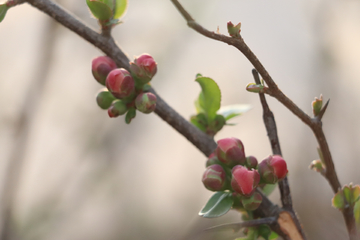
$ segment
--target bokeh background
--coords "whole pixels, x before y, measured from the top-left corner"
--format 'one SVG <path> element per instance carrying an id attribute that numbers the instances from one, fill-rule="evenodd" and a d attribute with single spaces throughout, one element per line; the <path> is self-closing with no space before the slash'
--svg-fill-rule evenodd
<path id="1" fill-rule="evenodd" d="M 235 211 L 217 219 L 203 219 L 196 214 L 212 194 L 202 186 L 201 179 L 206 159 L 194 146 L 154 114 L 147 115 L 139 114 L 129 126 L 124 123 L 124 118 L 111 119 L 95 104 L 95 96 L 101 86 L 93 79 L 90 68 L 92 59 L 103 53 L 28 4 L 23 4 L 10 10 L 0 26 L 0 183 L 2 214 L 1 225 L 11 227 L 14 236 L 1 239 L 45 240 L 186 239 L 232 239 L 238 235 L 227 232 L 195 235 L 201 230 L 214 225 L 241 220 Z M 360 2 L 353 0 L 262 1 L 221 0 L 181 0 L 183 4 L 196 20 L 206 28 L 226 34 L 226 21 L 242 22 L 242 35 L 283 91 L 306 112 L 311 114 L 310 102 L 321 94 L 331 101 L 323 122 L 341 184 L 360 183 L 359 113 L 360 109 Z M 193 104 L 201 89 L 194 80 L 197 73 L 212 77 L 222 89 L 222 105 L 241 103 L 252 105 L 252 110 L 234 120 L 238 125 L 224 128 L 215 138 L 238 137 L 243 141 L 247 155 L 254 155 L 260 160 L 271 153 L 262 118 L 262 112 L 257 95 L 245 91 L 246 83 L 253 82 L 250 63 L 234 48 L 223 43 L 208 39 L 190 29 L 170 1 L 158 0 L 130 0 L 124 23 L 114 29 L 113 36 L 130 58 L 146 52 L 152 55 L 158 63 L 158 72 L 152 83 L 157 92 L 186 119 L 196 111 Z M 273 98 L 269 103 L 275 115 L 283 154 L 289 165 L 289 178 L 294 204 L 309 239 L 346 239 L 347 233 L 340 211 L 331 207 L 332 191 L 326 180 L 319 174 L 307 169 L 310 162 L 317 158 L 317 143 L 310 129 Z M 88 12 L 85 1 L 58 0 L 57 2 L 95 29 L 99 26 Z M 280 202 L 278 189 L 269 197 L 276 203 Z"/>

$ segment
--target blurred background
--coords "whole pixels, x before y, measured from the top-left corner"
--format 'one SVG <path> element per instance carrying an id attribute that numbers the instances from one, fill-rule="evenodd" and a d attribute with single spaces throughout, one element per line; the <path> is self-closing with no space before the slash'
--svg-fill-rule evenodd
<path id="1" fill-rule="evenodd" d="M 2 212 L 1 225 L 12 231 L 3 231 L 2 239 L 47 240 L 183 239 L 232 239 L 240 235 L 227 232 L 195 235 L 209 226 L 242 220 L 235 211 L 217 219 L 204 219 L 196 215 L 212 194 L 204 188 L 201 181 L 206 159 L 194 146 L 154 114 L 146 115 L 140 114 L 127 126 L 123 117 L 111 119 L 95 103 L 96 92 L 102 87 L 92 78 L 90 61 L 103 53 L 28 4 L 24 4 L 11 9 L 0 26 L 0 183 Z M 181 0 L 184 6 L 200 24 L 211 30 L 227 34 L 226 22 L 242 23 L 242 36 L 284 92 L 307 113 L 311 114 L 311 100 L 322 95 L 331 102 L 323 120 L 325 130 L 341 184 L 360 183 L 360 129 L 358 123 L 360 108 L 360 2 L 351 0 L 311 0 L 301 1 Z M 238 125 L 225 127 L 215 138 L 236 137 L 243 141 L 247 155 L 255 155 L 260 161 L 271 153 L 262 118 L 262 112 L 257 94 L 245 92 L 245 87 L 252 79 L 252 67 L 242 54 L 231 46 L 205 38 L 190 29 L 170 1 L 158 0 L 130 0 L 124 23 L 113 29 L 113 36 L 130 59 L 143 53 L 150 53 L 158 63 L 158 72 L 152 82 L 153 87 L 173 108 L 186 118 L 195 113 L 194 101 L 200 92 L 200 87 L 194 80 L 197 73 L 214 78 L 222 91 L 222 105 L 241 103 L 252 105 L 252 110 L 233 120 Z M 318 158 L 316 141 L 310 129 L 278 102 L 268 98 L 268 102 L 275 115 L 283 154 L 289 166 L 289 178 L 294 205 L 309 239 L 346 239 L 347 234 L 344 222 L 339 211 L 331 207 L 332 191 L 326 180 L 319 174 L 308 169 L 310 162 Z M 85 1 L 58 0 L 57 2 L 96 30 L 99 26 L 89 13 Z M 276 203 L 280 203 L 278 189 L 269 197 Z"/>

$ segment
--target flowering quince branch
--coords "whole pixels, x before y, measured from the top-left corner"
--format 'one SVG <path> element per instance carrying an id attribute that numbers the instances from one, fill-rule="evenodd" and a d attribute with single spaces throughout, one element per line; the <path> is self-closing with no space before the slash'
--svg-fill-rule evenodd
<path id="1" fill-rule="evenodd" d="M 247 45 L 240 34 L 234 37 L 230 37 L 217 33 L 208 30 L 199 25 L 183 7 L 178 0 L 171 0 L 178 10 L 186 20 L 189 27 L 201 34 L 209 38 L 223 42 L 233 46 L 242 52 L 246 58 L 250 61 L 262 77 L 268 86 L 263 92 L 277 99 L 295 115 L 311 128 L 318 142 L 320 150 L 321 150 L 326 168 L 324 175 L 328 181 L 334 193 L 337 193 L 341 187 L 340 182 L 336 173 L 335 168 L 327 141 L 324 132 L 323 133 L 321 118 L 326 108 L 323 111 L 320 117 L 316 117 L 312 118 L 303 111 L 284 94 L 279 88 L 260 61 Z M 357 239 L 356 234 L 356 225 L 353 210 L 351 207 L 346 207 L 342 212 L 346 224 L 350 239 Z"/>
<path id="2" fill-rule="evenodd" d="M 263 119 L 267 132 L 272 150 L 274 155 L 282 155 L 279 141 L 278 137 L 276 124 L 274 116 L 267 103 L 264 93 L 259 93 L 260 100 L 263 110 Z M 290 187 L 286 176 L 283 180 L 278 183 L 280 191 L 283 208 L 290 212 L 296 224 L 296 227 L 300 232 L 303 238 L 305 238 L 305 234 L 293 208 L 291 196 Z M 256 84 L 261 84 L 260 78 L 256 69 L 251 70 Z"/>

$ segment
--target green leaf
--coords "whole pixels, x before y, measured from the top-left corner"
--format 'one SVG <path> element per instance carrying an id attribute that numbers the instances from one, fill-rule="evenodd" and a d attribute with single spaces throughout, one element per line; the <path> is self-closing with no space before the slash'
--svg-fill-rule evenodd
<path id="1" fill-rule="evenodd" d="M 340 210 L 342 210 L 345 206 L 344 200 L 344 196 L 342 190 L 339 190 L 335 195 L 332 200 L 332 206 Z"/>
<path id="2" fill-rule="evenodd" d="M 268 196 L 273 192 L 277 185 L 277 183 L 275 184 L 267 184 L 262 188 L 262 192 L 267 196 Z"/>
<path id="3" fill-rule="evenodd" d="M 270 240 L 277 239 L 278 238 L 278 234 L 277 233 L 272 231 L 270 236 L 269 237 Z"/>
<path id="4" fill-rule="evenodd" d="M 125 117 L 125 122 L 128 124 L 130 124 L 131 120 L 136 117 L 136 109 L 134 108 L 130 108 L 127 113 Z"/>
<path id="5" fill-rule="evenodd" d="M 201 130 L 201 131 L 206 132 L 207 126 L 207 121 L 206 117 L 204 113 L 199 113 L 199 114 L 191 116 L 190 121 L 191 123 Z"/>
<path id="6" fill-rule="evenodd" d="M 217 114 L 223 115 L 226 120 L 228 120 L 237 116 L 239 116 L 244 113 L 248 111 L 252 108 L 250 105 L 246 104 L 233 104 L 235 105 L 230 105 L 222 107 L 218 110 Z"/>
<path id="7" fill-rule="evenodd" d="M 203 208 L 199 213 L 200 216 L 207 218 L 212 218 L 219 217 L 227 213 L 231 208 L 233 204 L 233 202 L 232 193 L 228 192 L 216 192 L 209 200 Z"/>
<path id="8" fill-rule="evenodd" d="M 96 18 L 100 20 L 108 20 L 112 18 L 113 14 L 112 10 L 110 6 L 104 2 L 97 0 L 86 0 L 88 6 L 91 12 L 94 16 Z"/>
<path id="9" fill-rule="evenodd" d="M 197 77 L 195 81 L 197 81 L 200 85 L 202 89 L 202 91 L 199 96 L 198 100 L 195 103 L 198 112 L 202 112 L 206 114 L 208 118 L 209 122 L 211 122 L 216 116 L 216 112 L 220 109 L 221 95 L 220 89 L 214 80 L 210 78 L 200 76 L 202 77 Z"/>
<path id="10" fill-rule="evenodd" d="M 7 12 L 7 11 L 9 8 L 6 4 L 5 2 L 4 4 L 0 4 L 0 21 L 1 23 L 4 18 Z"/>
<path id="11" fill-rule="evenodd" d="M 126 11 L 128 3 L 128 0 L 116 0 L 116 5 L 114 11 L 114 17 L 112 18 L 116 19 L 121 18 L 119 17 L 123 16 Z"/>
<path id="12" fill-rule="evenodd" d="M 354 215 L 357 226 L 360 227 L 360 201 L 358 201 L 355 203 L 354 210 Z"/>

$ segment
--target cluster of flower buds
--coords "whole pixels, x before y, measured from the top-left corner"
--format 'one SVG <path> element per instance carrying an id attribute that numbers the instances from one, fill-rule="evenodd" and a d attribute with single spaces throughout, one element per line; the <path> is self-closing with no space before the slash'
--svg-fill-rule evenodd
<path id="1" fill-rule="evenodd" d="M 147 54 L 143 54 L 130 63 L 130 72 L 123 68 L 118 68 L 113 60 L 106 56 L 101 56 L 92 60 L 92 72 L 95 79 L 101 84 L 106 86 L 107 90 L 102 90 L 97 96 L 96 100 L 100 108 L 104 109 L 108 109 L 108 115 L 113 118 L 127 113 L 125 119 L 128 124 L 136 115 L 136 110 L 147 114 L 153 112 L 156 107 L 156 97 L 153 93 L 147 92 L 150 87 L 149 83 L 157 71 L 157 64 L 151 56 Z"/>
<path id="2" fill-rule="evenodd" d="M 202 179 L 204 186 L 211 191 L 228 191 L 233 192 L 234 200 L 234 208 L 241 206 L 247 210 L 255 210 L 262 203 L 262 198 L 260 194 L 255 191 L 259 184 L 273 184 L 285 178 L 288 171 L 286 163 L 282 157 L 278 155 L 273 155 L 269 156 L 259 163 L 254 156 L 250 156 L 246 157 L 243 144 L 238 138 L 226 138 L 218 141 L 218 145 L 214 153 L 210 155 L 206 163 L 206 169 Z"/>

